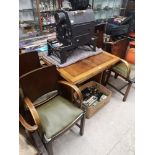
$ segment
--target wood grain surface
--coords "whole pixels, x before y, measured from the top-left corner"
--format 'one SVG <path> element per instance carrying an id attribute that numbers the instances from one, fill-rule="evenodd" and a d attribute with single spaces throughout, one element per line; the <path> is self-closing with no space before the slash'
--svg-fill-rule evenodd
<path id="1" fill-rule="evenodd" d="M 69 82 L 73 83 L 74 84 L 79 84 L 98 74 L 102 72 L 103 71 L 116 63 L 120 60 L 120 58 L 104 51 L 103 52 L 97 55 L 93 56 L 90 57 L 82 60 L 73 64 L 63 68 L 59 68 L 57 69 L 59 73 L 63 78 Z"/>

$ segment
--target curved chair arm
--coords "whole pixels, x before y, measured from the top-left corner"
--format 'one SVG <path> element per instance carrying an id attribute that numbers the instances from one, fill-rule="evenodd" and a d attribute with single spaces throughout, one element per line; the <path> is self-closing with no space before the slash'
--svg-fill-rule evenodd
<path id="1" fill-rule="evenodd" d="M 125 60 L 124 59 L 120 59 L 121 62 L 124 63 L 127 69 L 127 77 L 128 79 L 131 71 L 131 69 L 129 63 Z"/>
<path id="2" fill-rule="evenodd" d="M 31 101 L 27 96 L 24 100 L 24 101 L 30 112 L 36 125 L 40 126 L 41 124 L 41 122 L 37 111 Z"/>
<path id="3" fill-rule="evenodd" d="M 80 101 L 80 109 L 82 107 L 83 97 L 83 96 L 80 90 L 77 86 L 66 81 L 58 81 L 58 83 L 71 87 L 77 94 Z"/>
<path id="4" fill-rule="evenodd" d="M 29 131 L 32 132 L 38 129 L 38 126 L 37 125 L 33 125 L 33 126 L 26 122 L 26 121 L 20 113 L 19 116 L 19 120 L 23 127 Z"/>

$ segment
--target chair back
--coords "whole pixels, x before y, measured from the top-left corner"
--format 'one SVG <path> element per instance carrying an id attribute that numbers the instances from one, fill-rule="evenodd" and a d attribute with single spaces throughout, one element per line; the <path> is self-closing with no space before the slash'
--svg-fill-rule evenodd
<path id="1" fill-rule="evenodd" d="M 57 89 L 58 71 L 57 73 L 56 66 L 52 65 L 53 66 L 48 66 L 40 68 L 37 69 L 27 73 L 20 77 L 20 84 L 23 91 L 25 97 L 29 97 L 32 102 L 33 102 L 37 99 L 43 95 L 48 93 L 52 91 Z"/>
<path id="2" fill-rule="evenodd" d="M 126 53 L 129 43 L 128 38 L 124 38 L 119 40 L 118 40 L 114 42 L 114 46 L 113 44 L 111 51 L 113 51 L 111 53 L 123 59 L 125 58 Z"/>
<path id="3" fill-rule="evenodd" d="M 31 52 L 23 53 L 19 54 L 19 76 L 20 76 L 28 72 L 41 67 L 41 65 L 39 59 L 38 53 L 35 51 Z"/>

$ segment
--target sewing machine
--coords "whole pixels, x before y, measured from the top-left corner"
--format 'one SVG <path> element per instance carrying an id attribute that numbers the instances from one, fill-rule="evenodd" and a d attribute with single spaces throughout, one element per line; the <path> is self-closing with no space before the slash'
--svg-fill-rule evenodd
<path id="1" fill-rule="evenodd" d="M 94 14 L 92 9 L 68 11 L 63 9 L 61 10 L 56 11 L 55 16 L 56 28 L 56 32 L 57 36 L 56 40 L 47 40 L 48 50 L 48 56 L 53 55 L 58 58 L 59 58 L 61 63 L 64 63 L 73 50 L 79 46 L 83 46 L 86 45 L 90 46 L 93 51 L 95 52 L 96 50 L 96 38 L 94 33 L 95 25 L 95 19 Z"/>

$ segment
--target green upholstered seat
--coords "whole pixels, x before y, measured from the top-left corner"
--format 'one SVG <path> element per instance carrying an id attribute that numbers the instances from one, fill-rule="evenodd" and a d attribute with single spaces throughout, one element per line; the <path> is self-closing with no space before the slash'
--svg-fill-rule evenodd
<path id="1" fill-rule="evenodd" d="M 112 68 L 113 70 L 124 77 L 127 77 L 128 72 L 127 74 L 127 68 L 125 64 L 126 63 L 121 62 L 123 63 L 120 63 Z M 135 77 L 135 65 L 131 64 L 129 64 L 131 69 L 131 71 L 129 77 L 132 81 Z"/>
<path id="2" fill-rule="evenodd" d="M 130 73 L 130 77 L 129 75 L 130 80 L 136 81 L 135 80 L 135 65 L 134 64 L 130 64 L 131 72 Z"/>
<path id="3" fill-rule="evenodd" d="M 58 95 L 58 90 L 54 90 L 54 91 L 49 92 L 40 97 L 36 99 L 33 103 L 34 106 L 38 106 L 42 104 L 46 101 L 51 99 Z"/>
<path id="4" fill-rule="evenodd" d="M 72 122 L 82 114 L 83 112 L 82 110 L 78 108 L 70 102 L 64 98 L 60 96 L 59 96 L 54 97 L 54 98 L 43 105 L 37 108 L 38 113 L 41 120 L 42 127 L 46 137 L 49 138 L 50 138 L 56 134 L 61 130 L 66 127 L 66 126 Z"/>

